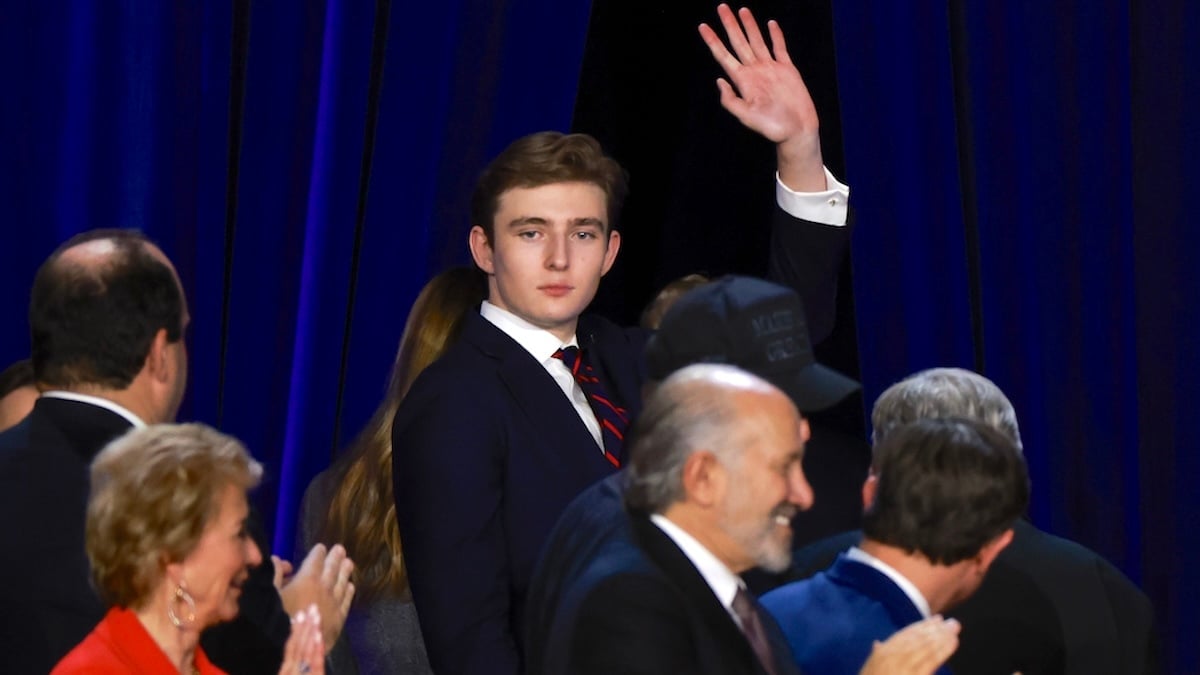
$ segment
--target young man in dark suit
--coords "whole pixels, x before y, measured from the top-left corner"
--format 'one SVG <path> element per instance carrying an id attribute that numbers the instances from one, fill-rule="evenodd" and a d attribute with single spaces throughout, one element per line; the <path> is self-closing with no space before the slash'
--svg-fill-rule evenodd
<path id="1" fill-rule="evenodd" d="M 1013 542 L 1000 553 L 978 591 L 950 613 L 965 626 L 959 648 L 948 664 L 954 672 L 966 675 L 1006 675 L 1015 671 L 1027 675 L 1072 674 L 1151 675 L 1158 672 L 1158 650 L 1152 605 L 1144 593 L 1103 557 L 1076 543 L 1045 533 L 1023 518 L 1015 522 Z M 872 414 L 874 441 L 881 442 L 898 427 L 916 420 L 953 416 L 974 419 L 1004 434 L 1020 449 L 1022 445 L 1016 413 L 1010 401 L 992 381 L 976 373 L 956 368 L 934 368 L 917 373 L 888 388 L 876 401 Z M 848 532 L 816 543 L 797 551 L 790 578 L 804 579 L 827 567 L 834 558 L 861 538 L 861 532 Z"/>
<path id="2" fill-rule="evenodd" d="M 10 581 L 0 585 L 0 632 L 0 672 L 44 673 L 90 632 L 106 611 L 91 586 L 83 532 L 90 460 L 110 441 L 136 426 L 174 421 L 187 381 L 187 355 L 184 336 L 189 320 L 185 296 L 174 267 L 160 249 L 136 231 L 95 229 L 67 241 L 48 258 L 34 278 L 30 304 L 31 356 L 35 380 L 42 393 L 28 416 L 0 437 L 0 538 L 11 544 L 0 548 L 0 574 Z M 275 588 L 271 566 L 259 566 L 243 588 L 237 620 L 204 633 L 204 647 L 216 664 L 228 672 L 276 672 L 290 628 L 289 614 L 317 601 L 321 608 L 328 644 L 332 645 L 344 620 L 345 578 L 340 593 L 324 581 L 352 569 L 341 554 L 326 556 L 322 548 L 311 555 L 280 592 Z M 266 548 L 260 531 L 259 548 Z"/>
<path id="3" fill-rule="evenodd" d="M 588 673 L 768 673 L 779 675 L 798 672 L 779 628 L 752 598 L 737 575 L 754 566 L 780 570 L 790 561 L 791 516 L 813 503 L 801 464 L 809 429 L 788 396 L 772 384 L 733 366 L 699 363 L 675 372 L 657 387 L 633 429 L 624 495 L 626 510 L 618 514 L 630 536 L 604 538 L 582 569 L 563 589 L 561 604 L 546 645 L 552 672 Z M 920 628 L 930 632 L 930 642 L 915 660 L 927 666 L 942 662 L 954 647 L 956 626 L 935 620 Z M 868 672 L 923 672 L 892 668 L 877 659 Z"/>
<path id="4" fill-rule="evenodd" d="M 565 506 L 586 487 L 617 471 L 623 460 L 620 438 L 640 407 L 644 331 L 621 329 L 599 318 L 582 315 L 619 251 L 621 239 L 614 227 L 625 186 L 622 170 L 589 137 L 545 132 L 519 139 L 486 167 L 472 198 L 470 248 L 477 265 L 489 275 L 489 299 L 465 320 L 459 341 L 417 379 L 398 411 L 393 429 L 393 462 L 397 513 L 413 593 L 432 667 L 440 673 L 518 673 L 522 670 L 524 598 L 542 543 Z M 794 65 L 771 56 L 756 28 L 748 38 L 726 6 L 721 18 L 755 62 L 743 65 L 709 34 L 705 39 L 739 90 L 722 85 L 722 103 L 745 125 L 776 142 L 779 168 L 771 266 L 779 278 L 824 312 L 832 311 L 837 272 L 847 245 L 846 187 L 830 179 L 822 163 L 815 108 Z M 829 328 L 830 317 L 813 312 L 810 321 Z"/>
<path id="5" fill-rule="evenodd" d="M 1028 505 L 1028 478 L 1021 452 L 1002 434 L 975 421 L 951 418 L 942 420 L 921 420 L 901 428 L 876 447 L 870 475 L 863 488 L 864 513 L 862 542 L 839 556 L 832 567 L 810 579 L 791 583 L 762 596 L 763 605 L 780 624 L 799 666 L 808 673 L 850 674 L 859 672 L 875 643 L 910 625 L 955 606 L 976 590 L 998 554 L 1013 538 L 1012 526 Z"/>

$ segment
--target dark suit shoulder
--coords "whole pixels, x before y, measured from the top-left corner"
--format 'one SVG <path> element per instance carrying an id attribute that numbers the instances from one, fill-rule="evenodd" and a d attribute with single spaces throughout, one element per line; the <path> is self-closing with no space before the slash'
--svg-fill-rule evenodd
<path id="1" fill-rule="evenodd" d="M 798 580 L 808 578 L 830 567 L 840 554 L 861 542 L 862 534 L 860 530 L 853 530 L 834 535 L 814 542 L 794 551 L 792 563 L 788 573 L 789 581 Z"/>
<path id="2" fill-rule="evenodd" d="M 1153 615 L 1146 595 L 1102 556 L 1075 542 L 1043 532 L 1024 520 L 1016 525 L 1014 541 L 998 557 L 976 594 L 951 613 L 962 621 L 965 629 L 959 652 L 950 662 L 958 667 L 965 664 L 996 664 L 1001 657 L 1023 672 L 1112 673 L 1157 672 L 1157 648 L 1153 636 Z M 993 672 L 989 670 L 960 669 L 964 672 Z"/>
<path id="3" fill-rule="evenodd" d="M 627 569 L 613 573 L 612 568 L 623 564 L 611 557 L 598 561 L 584 576 L 576 590 L 579 595 L 571 635 L 563 637 L 569 645 L 568 673 L 679 673 L 700 671 L 696 656 L 698 650 L 690 624 L 688 607 L 678 591 L 660 572 L 631 549 L 621 556 Z M 575 598 L 568 598 L 567 603 L 572 604 Z"/>

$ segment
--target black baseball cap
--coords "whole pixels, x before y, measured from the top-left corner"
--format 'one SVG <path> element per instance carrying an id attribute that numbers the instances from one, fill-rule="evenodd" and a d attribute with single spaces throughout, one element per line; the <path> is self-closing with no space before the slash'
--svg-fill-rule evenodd
<path id="1" fill-rule="evenodd" d="M 816 362 L 809 337 L 804 309 L 800 297 L 791 289 L 757 278 L 729 275 L 690 291 L 680 297 L 664 316 L 658 330 L 646 344 L 647 373 L 651 379 L 662 380 L 678 369 L 697 363 L 723 363 L 739 367 L 770 382 L 789 395 L 801 412 L 815 412 L 832 406 L 860 388 L 858 382 Z"/>

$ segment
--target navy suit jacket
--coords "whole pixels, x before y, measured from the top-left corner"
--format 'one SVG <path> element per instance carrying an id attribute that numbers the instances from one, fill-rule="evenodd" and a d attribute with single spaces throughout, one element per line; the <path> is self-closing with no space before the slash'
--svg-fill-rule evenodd
<path id="1" fill-rule="evenodd" d="M 1041 531 L 1024 519 L 1014 525 L 1014 540 L 997 557 L 979 589 L 963 603 L 946 613 L 963 624 L 959 647 L 947 664 L 956 675 L 1008 675 L 1016 671 L 1028 675 L 1125 675 L 1148 675 L 1159 672 L 1159 649 L 1152 607 L 1146 595 L 1104 558 L 1078 544 Z M 861 540 L 860 532 L 849 532 L 820 541 L 796 553 L 789 575 L 792 579 L 806 579 L 829 565 L 838 553 Z"/>
<path id="2" fill-rule="evenodd" d="M 0 434 L 0 542 L 0 579 L 0 606 L 7 610 L 0 612 L 0 671 L 8 673 L 45 673 L 83 639 L 104 616 L 106 609 L 90 585 L 90 569 L 84 546 L 84 523 L 89 487 L 89 464 L 99 449 L 131 427 L 128 421 L 111 411 L 90 404 L 50 398 L 40 398 L 29 416 L 16 426 Z"/>
<path id="3" fill-rule="evenodd" d="M 646 515 L 619 512 L 620 523 L 611 529 L 591 530 L 599 536 L 591 542 L 591 557 L 563 590 L 562 603 L 545 642 L 545 661 L 529 673 L 568 673 L 585 675 L 682 673 L 724 675 L 765 675 L 765 670 L 735 622 L 686 555 Z M 798 673 L 779 628 L 764 611 L 762 623 L 775 658 L 773 672 L 782 675 Z"/>
<path id="4" fill-rule="evenodd" d="M 898 630 L 922 619 L 920 612 L 904 592 L 888 577 L 876 569 L 841 555 L 831 567 L 810 579 L 786 585 L 763 596 L 762 603 L 778 622 L 801 668 L 810 675 L 852 675 L 858 673 L 870 654 L 874 642 L 885 640 Z"/>
<path id="5" fill-rule="evenodd" d="M 555 630 L 562 607 L 563 594 L 581 583 L 581 579 L 601 551 L 608 547 L 631 544 L 633 537 L 630 522 L 622 507 L 623 473 L 617 473 L 589 487 L 568 506 L 550 535 L 527 594 L 525 627 L 526 671 L 529 675 L 547 675 L 564 670 L 565 647 L 560 639 L 553 656 L 550 652 L 551 635 Z"/>
<path id="6" fill-rule="evenodd" d="M 604 457 L 566 396 L 545 370 L 525 349 L 475 312 L 466 317 L 459 341 L 419 376 L 400 407 L 393 428 L 393 462 L 397 513 L 413 595 L 432 666 L 437 673 L 517 673 L 521 668 L 520 628 L 523 624 L 524 597 L 543 542 L 565 506 L 587 486 L 617 471 Z M 601 318 L 581 316 L 576 334 L 609 394 L 633 416 L 639 411 L 644 331 L 621 329 Z"/>

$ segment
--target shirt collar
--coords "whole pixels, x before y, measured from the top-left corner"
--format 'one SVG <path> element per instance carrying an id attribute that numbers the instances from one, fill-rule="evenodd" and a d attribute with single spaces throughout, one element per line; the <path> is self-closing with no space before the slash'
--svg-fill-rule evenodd
<path id="1" fill-rule="evenodd" d="M 664 532 L 683 552 L 700 573 L 723 606 L 729 610 L 738 590 L 744 587 L 744 582 L 712 553 L 690 534 L 661 514 L 650 514 L 650 520 Z"/>
<path id="2" fill-rule="evenodd" d="M 575 334 L 565 344 L 551 333 L 523 319 L 516 315 L 485 300 L 480 305 L 480 315 L 514 340 L 540 363 L 547 363 L 559 348 L 566 346 L 579 346 Z"/>
<path id="3" fill-rule="evenodd" d="M 893 568 L 872 555 L 855 546 L 847 550 L 845 554 L 848 559 L 870 566 L 885 575 L 897 585 L 906 595 L 924 618 L 930 618 L 931 610 L 928 602 L 918 588 L 905 577 Z"/>
<path id="4" fill-rule="evenodd" d="M 79 393 L 59 390 L 51 390 L 42 393 L 40 397 L 59 399 L 85 403 L 106 409 L 120 416 L 136 428 L 148 426 L 141 418 L 126 408 L 108 399 Z"/>

